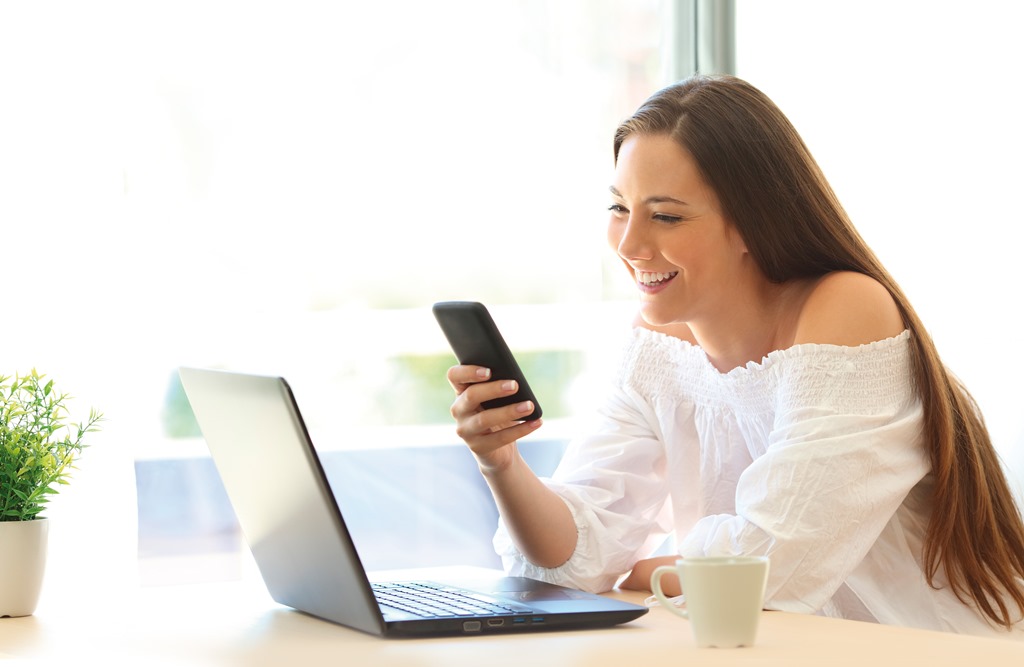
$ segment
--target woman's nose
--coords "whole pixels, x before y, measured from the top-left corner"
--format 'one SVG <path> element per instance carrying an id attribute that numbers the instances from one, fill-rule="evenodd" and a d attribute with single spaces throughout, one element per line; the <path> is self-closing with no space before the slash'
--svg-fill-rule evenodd
<path id="1" fill-rule="evenodd" d="M 631 216 L 621 227 L 621 234 L 617 241 L 616 250 L 620 257 L 627 260 L 648 260 L 653 258 L 653 253 L 650 242 L 643 226 Z"/>

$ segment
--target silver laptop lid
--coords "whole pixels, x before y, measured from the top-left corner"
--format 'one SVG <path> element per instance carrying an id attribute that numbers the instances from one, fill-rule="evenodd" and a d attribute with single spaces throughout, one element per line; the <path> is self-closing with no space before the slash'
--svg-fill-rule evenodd
<path id="1" fill-rule="evenodd" d="M 335 501 L 285 379 L 194 368 L 181 368 L 178 373 L 231 502 L 240 526 L 270 594 L 277 602 L 369 633 L 384 634 L 384 622 L 361 563 Z"/>

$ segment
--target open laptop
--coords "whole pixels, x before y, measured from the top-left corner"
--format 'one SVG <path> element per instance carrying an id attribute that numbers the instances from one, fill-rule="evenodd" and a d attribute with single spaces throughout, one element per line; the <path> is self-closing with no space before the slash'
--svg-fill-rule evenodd
<path id="1" fill-rule="evenodd" d="M 291 389 L 283 378 L 195 368 L 180 368 L 180 378 L 260 573 L 273 599 L 297 610 L 369 633 L 384 636 L 418 636 L 614 626 L 647 613 L 647 608 L 525 578 L 497 576 L 482 582 L 410 582 L 372 583 L 363 567 L 306 428 Z"/>

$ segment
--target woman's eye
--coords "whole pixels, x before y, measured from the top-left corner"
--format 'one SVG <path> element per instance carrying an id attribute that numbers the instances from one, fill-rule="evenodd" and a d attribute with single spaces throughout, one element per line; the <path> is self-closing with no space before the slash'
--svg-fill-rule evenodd
<path id="1" fill-rule="evenodd" d="M 665 223 L 676 223 L 680 222 L 683 218 L 679 216 L 676 216 L 664 214 L 654 214 L 652 217 L 654 220 Z"/>
<path id="2" fill-rule="evenodd" d="M 613 204 L 608 207 L 609 211 L 616 214 L 624 214 L 628 212 L 626 208 L 618 204 Z"/>

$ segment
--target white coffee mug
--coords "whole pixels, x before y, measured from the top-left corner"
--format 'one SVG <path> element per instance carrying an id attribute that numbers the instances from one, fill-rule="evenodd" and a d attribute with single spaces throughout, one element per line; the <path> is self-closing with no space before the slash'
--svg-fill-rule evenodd
<path id="1" fill-rule="evenodd" d="M 762 609 L 769 565 L 768 557 L 730 556 L 726 557 L 698 557 L 679 559 L 674 566 L 660 566 L 652 572 L 651 587 L 656 597 L 667 609 L 689 620 L 697 647 L 726 647 L 753 646 Z M 666 598 L 661 587 L 661 577 L 669 573 L 677 574 L 685 597 L 685 609 L 679 608 Z"/>

